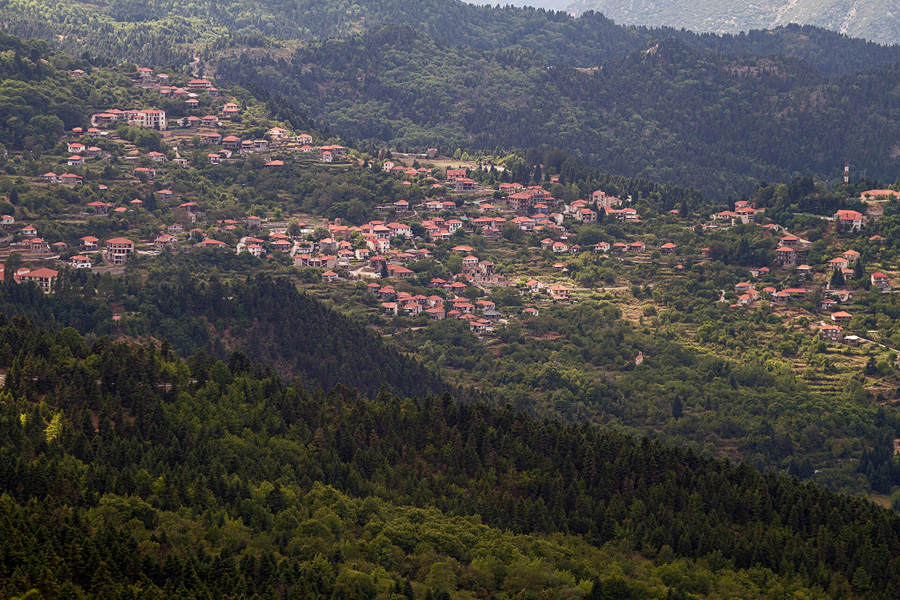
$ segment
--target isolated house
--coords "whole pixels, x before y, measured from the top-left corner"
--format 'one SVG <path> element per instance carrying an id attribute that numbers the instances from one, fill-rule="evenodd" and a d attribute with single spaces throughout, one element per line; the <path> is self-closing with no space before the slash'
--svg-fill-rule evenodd
<path id="1" fill-rule="evenodd" d="M 69 261 L 70 268 L 74 269 L 91 268 L 92 264 L 89 258 L 85 256 L 81 255 L 77 255 L 70 258 L 70 263 Z"/>
<path id="2" fill-rule="evenodd" d="M 95 237 L 91 236 L 85 236 L 80 239 L 80 245 L 83 250 L 88 251 L 94 251 L 99 249 L 99 239 Z"/>
<path id="3" fill-rule="evenodd" d="M 134 243 L 130 240 L 126 238 L 114 238 L 106 241 L 105 260 L 115 265 L 124 265 L 128 260 L 129 255 L 134 251 Z"/>
<path id="4" fill-rule="evenodd" d="M 207 90 L 212 87 L 213 87 L 211 82 L 205 79 L 194 79 L 189 81 L 187 85 L 188 89 L 192 90 L 203 91 Z"/>
<path id="5" fill-rule="evenodd" d="M 882 291 L 890 291 L 891 287 L 887 275 L 881 272 L 875 272 L 870 276 L 870 281 L 872 285 L 878 288 Z"/>
<path id="6" fill-rule="evenodd" d="M 103 202 L 95 201 L 86 205 L 94 214 L 101 215 L 108 215 L 111 205 Z"/>
<path id="7" fill-rule="evenodd" d="M 457 179 L 461 179 L 466 177 L 466 169 L 447 169 L 446 173 L 447 181 L 453 184 Z"/>
<path id="8" fill-rule="evenodd" d="M 843 331 L 842 327 L 834 325 L 823 325 L 820 329 L 820 335 L 823 340 L 839 343 L 843 341 Z"/>
<path id="9" fill-rule="evenodd" d="M 829 268 L 835 270 L 842 269 L 840 270 L 846 269 L 849 265 L 849 261 L 848 261 L 842 257 L 829 260 L 828 263 Z"/>
<path id="10" fill-rule="evenodd" d="M 554 300 L 562 300 L 560 301 L 568 300 L 570 296 L 570 290 L 563 286 L 559 285 L 555 285 L 548 288 L 548 292 Z"/>
<path id="11" fill-rule="evenodd" d="M 789 267 L 794 265 L 796 261 L 796 252 L 793 248 L 786 246 L 782 246 L 775 249 L 776 259 L 783 265 L 781 266 Z"/>

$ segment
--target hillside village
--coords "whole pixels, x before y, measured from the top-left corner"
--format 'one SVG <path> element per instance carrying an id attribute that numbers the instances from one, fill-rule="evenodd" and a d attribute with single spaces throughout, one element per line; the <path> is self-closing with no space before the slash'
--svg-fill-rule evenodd
<path id="1" fill-rule="evenodd" d="M 55 194 L 64 210 L 33 220 L 34 212 L 9 199 L 15 213 L 1 218 L 6 238 L 0 256 L 16 269 L 10 276 L 17 282 L 32 281 L 51 294 L 61 273 L 82 270 L 118 274 L 133 260 L 151 261 L 162 253 L 231 252 L 316 273 L 319 289 L 364 289 L 381 316 L 421 324 L 448 319 L 464 320 L 475 335 L 488 336 L 512 321 L 534 322 L 548 306 L 573 303 L 597 294 L 620 298 L 640 278 L 644 292 L 652 293 L 657 282 L 646 278 L 649 268 L 657 280 L 669 282 L 728 259 L 721 251 L 721 241 L 703 247 L 703 239 L 727 240 L 735 231 L 746 238 L 749 226 L 759 232 L 753 263 L 735 265 L 733 280 L 716 298 L 734 311 L 772 310 L 808 317 L 818 328 L 818 337 L 829 343 L 856 345 L 868 341 L 859 303 L 867 294 L 892 292 L 897 273 L 876 262 L 884 238 L 878 234 L 878 219 L 898 193 L 887 189 L 865 190 L 855 202 L 862 210 L 841 209 L 820 218 L 835 242 L 824 256 L 818 244 L 784 229 L 751 199 L 735 201 L 729 208 L 706 214 L 677 206 L 665 211 L 615 189 L 597 189 L 574 199 L 557 174 L 515 183 L 500 164 L 454 164 L 432 147 L 421 154 L 369 156 L 363 152 L 268 119 L 258 105 L 244 106 L 236 93 L 217 87 L 212 81 L 138 68 L 131 78 L 133 105 L 104 106 L 83 126 L 66 131 L 55 148 L 38 157 L 6 153 L 8 164 L 23 166 L 14 182 L 38 193 Z M 394 198 L 374 202 L 369 220 L 352 222 L 313 213 L 286 213 L 282 210 L 224 211 L 190 183 L 201 172 L 206 182 L 220 170 L 238 167 L 277 181 L 302 169 L 339 173 L 368 172 L 386 177 Z M 41 231 L 41 223 L 66 222 L 66 236 Z M 513 290 L 520 300 L 494 301 L 501 289 Z M 92 76 L 78 69 L 68 75 L 75 80 Z M 224 182 L 236 173 L 223 171 Z"/>
<path id="2" fill-rule="evenodd" d="M 420 6 L 390 2 L 51 2 L 0 1 L 0 528 L 0 598 L 311 600 L 891 599 L 900 587 L 900 164 L 895 90 L 900 87 L 900 49 L 798 25 L 726 36 L 617 24 L 603 15 L 433 0 Z"/>

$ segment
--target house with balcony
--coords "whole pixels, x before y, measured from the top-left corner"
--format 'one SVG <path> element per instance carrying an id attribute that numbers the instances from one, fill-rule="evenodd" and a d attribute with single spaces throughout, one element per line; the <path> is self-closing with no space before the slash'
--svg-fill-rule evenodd
<path id="1" fill-rule="evenodd" d="M 130 240 L 126 238 L 113 238 L 106 241 L 105 246 L 104 259 L 108 262 L 114 265 L 123 265 L 127 263 L 129 256 L 134 250 L 134 243 Z"/>

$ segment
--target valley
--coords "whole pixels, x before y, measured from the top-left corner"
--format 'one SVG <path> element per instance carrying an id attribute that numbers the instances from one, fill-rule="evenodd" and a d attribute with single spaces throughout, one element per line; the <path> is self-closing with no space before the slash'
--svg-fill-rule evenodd
<path id="1" fill-rule="evenodd" d="M 80 3 L 0 2 L 0 532 L 0 598 L 257 598 L 347 600 L 851 598 L 887 600 L 900 581 L 900 182 L 896 161 L 897 50 L 804 25 L 731 36 L 618 25 L 602 16 L 429 0 L 416 11 L 390 0 L 358 2 Z"/>

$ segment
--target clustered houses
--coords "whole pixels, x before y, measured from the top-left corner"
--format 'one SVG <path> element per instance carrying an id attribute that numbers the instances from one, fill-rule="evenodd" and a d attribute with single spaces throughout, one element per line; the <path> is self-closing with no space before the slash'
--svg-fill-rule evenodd
<path id="1" fill-rule="evenodd" d="M 285 136 L 270 139 L 243 139 L 235 135 L 224 136 L 216 131 L 208 131 L 200 135 L 200 144 L 207 146 L 221 146 L 221 150 L 207 154 L 210 164 L 220 164 L 221 161 L 233 158 L 235 154 L 247 155 L 257 153 L 266 153 L 274 150 L 297 151 L 304 153 L 319 152 L 321 157 L 328 156 L 328 160 L 322 162 L 332 162 L 337 157 L 342 157 L 346 155 L 346 147 L 333 145 L 313 147 L 308 145 L 304 145 L 298 148 L 292 145 L 292 140 L 298 139 L 311 140 L 311 136 L 304 134 L 295 137 Z M 204 117 L 188 116 L 179 120 L 178 125 L 185 128 L 205 129 L 209 130 L 214 129 L 221 124 L 217 116 L 208 115 Z M 271 169 L 284 165 L 282 160 L 272 160 L 265 164 L 266 168 Z"/>
<path id="2" fill-rule="evenodd" d="M 735 285 L 735 291 L 738 295 L 737 302 L 731 305 L 732 309 L 744 306 L 749 306 L 761 299 L 761 295 L 750 282 L 741 282 Z M 805 296 L 807 290 L 803 289 L 790 289 L 779 292 L 774 288 L 767 287 L 762 290 L 765 297 L 773 301 L 777 298 L 789 299 L 794 296 Z"/>
<path id="3" fill-rule="evenodd" d="M 210 80 L 199 78 L 189 80 L 180 86 L 171 84 L 171 77 L 165 73 L 154 74 L 152 69 L 144 67 L 138 69 L 134 85 L 158 91 L 164 97 L 183 100 L 188 110 L 200 110 L 203 94 L 214 100 L 220 97 L 219 91 Z M 91 116 L 92 129 L 88 130 L 87 134 L 106 135 L 100 128 L 114 127 L 123 124 L 162 131 L 172 128 L 168 120 L 165 111 L 154 108 L 130 109 L 111 108 Z M 307 134 L 292 136 L 284 129 L 272 126 L 267 132 L 268 140 L 248 140 L 246 145 L 230 136 L 223 139 L 221 135 L 211 132 L 202 136 L 205 144 L 221 144 L 223 148 L 231 151 L 256 152 L 269 150 L 269 141 L 285 144 L 291 142 L 306 145 L 313 144 L 313 137 Z M 204 115 L 188 115 L 174 123 L 181 127 L 214 129 L 220 127 L 224 120 L 230 120 L 241 113 L 241 106 L 231 100 L 212 113 Z M 310 146 L 308 150 L 326 152 L 335 157 L 344 156 L 346 148 L 339 146 L 324 146 L 316 149 Z M 82 154 L 81 150 L 70 150 L 71 154 Z M 84 133 L 79 127 L 73 133 Z M 308 149 L 300 147 L 302 152 Z M 76 71 L 72 76 L 79 76 Z"/>
<path id="4" fill-rule="evenodd" d="M 430 287 L 439 287 L 451 296 L 448 300 L 441 296 L 412 295 L 406 292 L 398 291 L 391 285 L 382 285 L 373 282 L 367 285 L 367 289 L 374 294 L 377 299 L 381 300 L 381 308 L 384 313 L 399 316 L 416 316 L 424 313 L 430 320 L 459 319 L 467 322 L 471 331 L 477 334 L 492 333 L 502 316 L 495 308 L 494 303 L 488 300 L 478 300 L 473 304 L 469 299 L 459 295 L 466 287 L 462 282 L 437 284 Z"/>
<path id="5" fill-rule="evenodd" d="M 111 238 L 102 243 L 99 238 L 92 236 L 83 236 L 79 241 L 79 250 L 85 254 L 77 254 L 66 260 L 61 260 L 58 253 L 66 250 L 69 246 L 63 241 L 51 243 L 38 236 L 38 230 L 29 224 L 19 229 L 23 241 L 11 244 L 10 249 L 20 254 L 26 260 L 32 262 L 55 261 L 61 264 L 67 264 L 70 269 L 89 269 L 93 267 L 92 258 L 86 254 L 102 252 L 105 263 L 109 265 L 122 265 L 126 263 L 130 254 L 134 252 L 135 246 L 133 242 L 125 238 Z M 24 267 L 17 270 L 13 279 L 18 283 L 33 281 L 47 294 L 53 292 L 59 271 L 46 267 L 33 269 Z M 11 225 L 16 221 L 10 216 L 3 216 L 4 224 Z M 109 206 L 99 202 L 96 208 L 105 209 Z M 0 266 L 0 280 L 4 268 Z"/>
<path id="6" fill-rule="evenodd" d="M 801 301 L 806 299 L 809 292 L 806 288 L 798 287 L 790 287 L 780 290 L 771 286 L 764 287 L 761 291 L 757 291 L 754 284 L 750 282 L 741 282 L 735 285 L 735 292 L 739 295 L 736 302 L 730 306 L 736 308 L 751 306 L 759 300 L 765 299 L 778 305 L 787 305 L 794 301 Z M 835 310 L 838 306 L 851 301 L 854 294 L 848 290 L 828 290 L 824 292 L 829 296 L 821 301 L 819 308 L 823 310 Z M 832 319 L 839 322 L 843 315 L 850 316 L 845 313 L 834 313 L 838 317 Z"/>
<path id="7" fill-rule="evenodd" d="M 845 335 L 844 328 L 836 323 L 842 323 L 846 324 L 853 318 L 850 314 L 842 311 L 831 314 L 831 324 L 824 324 L 820 326 L 819 331 L 820 338 L 825 341 L 833 343 L 841 343 L 850 346 L 858 346 L 861 340 L 857 335 Z"/>
<path id="8" fill-rule="evenodd" d="M 412 180 L 421 177 L 425 177 L 424 182 L 429 183 L 437 183 L 437 179 L 431 176 L 431 170 L 423 167 L 415 168 L 398 165 L 390 161 L 386 161 L 382 166 L 383 170 L 406 180 Z M 439 183 L 438 187 L 444 188 Z"/>
<path id="9" fill-rule="evenodd" d="M 66 173 L 59 175 L 49 171 L 41 176 L 41 181 L 49 183 L 59 183 L 66 186 L 73 187 L 78 187 L 83 185 L 83 177 L 79 175 Z"/>
<path id="10" fill-rule="evenodd" d="M 535 205 L 540 204 L 552 206 L 557 204 L 556 200 L 546 191 L 539 186 L 532 186 L 528 187 L 523 187 L 517 191 L 511 193 L 505 198 L 505 202 L 508 208 L 514 212 L 519 213 L 525 213 L 530 212 Z"/>
<path id="11" fill-rule="evenodd" d="M 235 249 L 260 258 L 280 252 L 292 257 L 296 266 L 322 268 L 321 279 L 328 284 L 356 278 L 389 279 L 368 285 L 387 313 L 412 316 L 425 313 L 430 319 L 458 318 L 468 321 L 473 332 L 488 333 L 502 316 L 488 300 L 467 300 L 471 287 L 510 286 L 510 282 L 473 248 L 460 244 L 450 250 L 461 260 L 461 271 L 449 281 L 433 279 L 429 286 L 441 295 L 415 296 L 394 290 L 401 280 L 416 277 L 414 262 L 431 257 L 434 243 L 452 239 L 460 230 L 489 242 L 513 236 L 512 227 L 529 234 L 537 232 L 541 247 L 552 253 L 547 264 L 581 251 L 567 225 L 573 223 L 589 224 L 608 219 L 639 224 L 643 203 L 633 206 L 631 196 L 624 200 L 600 190 L 565 205 L 542 187 L 502 182 L 496 191 L 478 186 L 467 169 L 448 169 L 443 182 L 438 171 L 424 167 L 413 168 L 386 161 L 381 167 L 405 185 L 419 184 L 432 196 L 424 201 L 399 200 L 380 208 L 382 218 L 357 227 L 342 226 L 339 219 L 328 225 L 328 236 L 315 242 L 278 233 L 262 234 L 260 217 L 218 221 L 212 229 L 231 233 L 243 226 L 253 235 L 242 238 Z M 195 79 L 180 87 L 169 87 L 168 76 L 154 75 L 151 69 L 139 69 L 136 85 L 157 87 L 162 95 L 183 98 L 187 107 L 199 111 L 179 121 L 181 126 L 193 129 L 207 147 L 206 158 L 214 164 L 237 159 L 237 155 L 278 149 L 296 151 L 302 160 L 330 162 L 348 154 L 346 148 L 336 145 L 313 146 L 313 137 L 307 134 L 293 135 L 278 126 L 267 129 L 264 139 L 242 139 L 240 135 L 223 135 L 238 130 L 233 119 L 242 109 L 235 102 L 210 103 L 204 94 L 214 97 L 219 95 L 209 80 Z M 807 281 L 814 277 L 813 267 L 804 263 L 811 244 L 773 224 L 762 224 L 763 212 L 748 202 L 737 202 L 733 210 L 711 214 L 712 223 L 703 225 L 704 230 L 756 223 L 772 236 L 773 271 L 780 265 Z M 221 241 L 210 238 L 193 226 L 206 220 L 196 203 L 185 202 L 171 210 L 175 220 L 158 237 L 139 241 L 139 246 L 160 251 L 191 251 L 194 247 L 235 250 Z M 101 239 L 84 236 L 79 254 L 68 259 L 71 268 L 90 268 L 100 250 L 107 265 L 124 265 L 135 251 L 135 243 L 126 238 Z M 667 240 L 629 240 L 593 244 L 593 252 L 611 253 L 626 261 L 647 262 L 649 249 L 667 256 L 692 253 Z M 765 287 L 759 292 L 750 281 L 737 283 L 735 307 L 748 307 L 765 298 L 775 304 L 788 304 L 809 296 L 805 287 Z M 159 130 L 171 127 L 163 110 L 109 110 L 96 114 L 91 122 L 100 127 L 125 123 Z M 823 328 L 822 338 L 844 338 L 840 324 L 848 322 L 852 316 L 838 309 L 853 296 L 848 290 L 826 290 L 819 308 L 829 311 L 831 324 Z M 176 165 L 188 165 L 174 147 L 169 156 L 157 151 L 145 155 L 155 169 L 135 168 L 132 173 L 143 182 L 155 180 L 157 167 L 164 174 L 174 153 Z M 522 285 L 522 292 L 558 302 L 569 301 L 571 291 L 562 285 L 531 280 Z M 68 155 L 57 164 L 85 165 L 85 159 L 103 154 L 86 139 L 66 143 Z M 49 244 L 26 226 L 21 249 L 38 256 L 65 249 L 61 242 Z M 854 210 L 838 210 L 833 217 L 840 232 L 857 232 L 868 225 L 868 217 Z M 851 279 L 859 251 L 846 249 L 826 264 Z M 141 207 L 138 199 L 125 207 L 97 201 L 85 205 L 90 214 L 101 217 Z M 83 183 L 81 175 L 50 173 L 41 178 L 45 183 L 77 186 Z M 885 273 L 870 274 L 871 291 L 892 289 Z M 269 156 L 259 163 L 269 172 L 282 168 L 285 162 Z M 752 278 L 768 276 L 770 267 L 748 268 Z M 52 278 L 32 275 L 47 292 L 52 288 Z M 159 200 L 172 200 L 172 190 L 158 190 Z M 574 263 L 557 262 L 552 267 L 564 273 Z M 179 244 L 183 236 L 203 239 L 197 244 Z M 537 308 L 525 308 L 521 316 L 537 316 Z M 87 130 L 89 135 L 103 135 L 96 127 Z M 818 274 L 822 274 L 821 261 L 815 260 Z M 678 219 L 678 209 L 668 213 Z M 398 238 L 405 243 L 397 250 Z"/>
<path id="12" fill-rule="evenodd" d="M 449 299 L 436 295 L 413 295 L 406 292 L 398 291 L 391 285 L 382 285 L 375 282 L 369 283 L 366 287 L 381 303 L 382 311 L 388 314 L 403 316 L 413 316 L 424 314 L 431 320 L 456 319 L 468 322 L 471 331 L 477 334 L 492 333 L 496 324 L 502 319 L 502 314 L 497 310 L 495 305 L 491 300 L 480 299 L 473 302 L 461 294 L 467 289 L 467 285 L 460 281 L 450 282 L 434 278 L 428 287 L 441 290 L 448 295 Z M 537 310 L 532 308 L 525 316 L 537 316 Z"/>
<path id="13" fill-rule="evenodd" d="M 636 209 L 627 207 L 620 209 L 604 209 L 606 215 L 619 221 L 624 222 L 628 222 L 639 223 L 640 221 Z"/>

